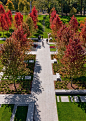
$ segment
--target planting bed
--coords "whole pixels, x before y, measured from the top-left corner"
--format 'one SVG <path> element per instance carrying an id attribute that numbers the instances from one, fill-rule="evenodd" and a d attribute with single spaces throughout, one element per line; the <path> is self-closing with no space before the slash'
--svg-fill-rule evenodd
<path id="1" fill-rule="evenodd" d="M 14 121 L 26 121 L 27 114 L 28 108 L 28 106 L 17 106 L 17 110 L 15 116 Z"/>
<path id="2" fill-rule="evenodd" d="M 30 70 L 30 74 L 29 75 L 31 76 L 31 80 L 27 80 L 23 79 L 23 80 L 20 79 L 16 80 L 16 86 L 17 90 L 16 92 L 14 88 L 14 84 L 13 80 L 5 79 L 3 79 L 5 75 L 3 77 L 1 82 L 0 83 L 0 94 L 15 94 L 13 93 L 18 94 L 30 94 L 31 92 L 32 83 L 33 79 L 34 68 L 35 66 L 35 60 L 34 62 L 34 63 L 29 63 L 28 61 L 27 66 L 27 68 L 31 69 Z M 34 60 L 36 59 L 36 55 L 30 55 L 32 54 L 28 55 L 27 56 L 25 60 Z"/>
<path id="3" fill-rule="evenodd" d="M 50 51 L 56 51 L 56 48 L 54 44 L 50 44 Z"/>

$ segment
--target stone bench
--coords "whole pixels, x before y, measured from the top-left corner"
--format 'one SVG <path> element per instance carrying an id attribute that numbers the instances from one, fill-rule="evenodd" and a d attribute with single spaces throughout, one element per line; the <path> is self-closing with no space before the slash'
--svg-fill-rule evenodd
<path id="1" fill-rule="evenodd" d="M 33 121 L 34 120 L 34 116 L 35 104 L 33 103 L 29 103 L 28 108 L 27 117 L 26 121 Z"/>
<path id="2" fill-rule="evenodd" d="M 57 81 L 61 81 L 61 78 L 59 73 L 56 73 L 56 75 Z"/>
<path id="3" fill-rule="evenodd" d="M 31 80 L 31 76 L 25 76 L 25 80 Z"/>
<path id="4" fill-rule="evenodd" d="M 34 63 L 34 60 L 29 60 L 29 63 Z"/>

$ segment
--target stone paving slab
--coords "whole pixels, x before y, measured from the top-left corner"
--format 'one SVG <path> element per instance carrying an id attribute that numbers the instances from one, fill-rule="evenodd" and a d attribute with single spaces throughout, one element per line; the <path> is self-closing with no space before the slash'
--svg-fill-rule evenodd
<path id="1" fill-rule="evenodd" d="M 0 104 L 29 104 L 30 102 L 34 102 L 35 98 L 34 100 L 35 96 L 34 95 L 34 98 L 32 94 L 24 94 L 26 95 L 22 94 L 0 94 Z"/>
<path id="2" fill-rule="evenodd" d="M 57 76 L 55 75 L 53 75 L 53 80 L 57 81 L 55 80 L 57 80 Z"/>
<path id="3" fill-rule="evenodd" d="M 61 96 L 61 102 L 69 102 L 69 100 L 68 96 Z"/>
<path id="4" fill-rule="evenodd" d="M 57 97 L 57 101 L 60 102 L 59 97 L 58 95 Z"/>
<path id="5" fill-rule="evenodd" d="M 86 96 L 80 96 L 81 102 L 86 102 Z"/>
<path id="6" fill-rule="evenodd" d="M 73 96 L 75 102 L 79 102 L 79 100 L 77 96 Z"/>

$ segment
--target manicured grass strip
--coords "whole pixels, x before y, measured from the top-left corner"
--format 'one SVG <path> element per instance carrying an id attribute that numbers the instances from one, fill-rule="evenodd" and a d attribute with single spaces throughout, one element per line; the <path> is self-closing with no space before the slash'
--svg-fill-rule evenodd
<path id="1" fill-rule="evenodd" d="M 73 103 L 69 102 L 57 102 L 57 107 L 58 113 L 59 121 L 86 121 L 86 103 L 75 103 L 71 102 Z M 83 107 L 84 106 L 83 110 L 81 107 Z"/>
<path id="2" fill-rule="evenodd" d="M 56 49 L 54 48 L 50 48 L 50 51 L 56 51 Z"/>
<path id="3" fill-rule="evenodd" d="M 15 117 L 14 121 L 26 121 L 27 116 L 28 106 L 18 106 L 17 109 L 15 116 Z"/>
<path id="4" fill-rule="evenodd" d="M 2 104 L 0 110 L 0 121 L 10 121 L 10 120 L 14 106 L 13 104 Z"/>

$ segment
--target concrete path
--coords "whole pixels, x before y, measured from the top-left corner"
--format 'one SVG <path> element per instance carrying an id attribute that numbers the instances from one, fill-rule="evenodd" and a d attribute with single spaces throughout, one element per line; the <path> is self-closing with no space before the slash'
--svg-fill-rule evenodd
<path id="1" fill-rule="evenodd" d="M 55 93 L 53 79 L 52 68 L 51 64 L 50 49 L 48 43 L 47 45 L 45 39 L 44 41 L 44 45 L 45 47 L 40 48 L 42 49 L 38 49 L 36 57 L 36 63 L 35 68 L 33 81 L 32 88 L 32 95 L 35 95 L 36 102 L 35 105 L 36 105 L 35 110 L 35 121 L 58 121 L 57 112 L 56 104 Z M 38 86 L 37 88 L 37 83 L 39 83 Z"/>

